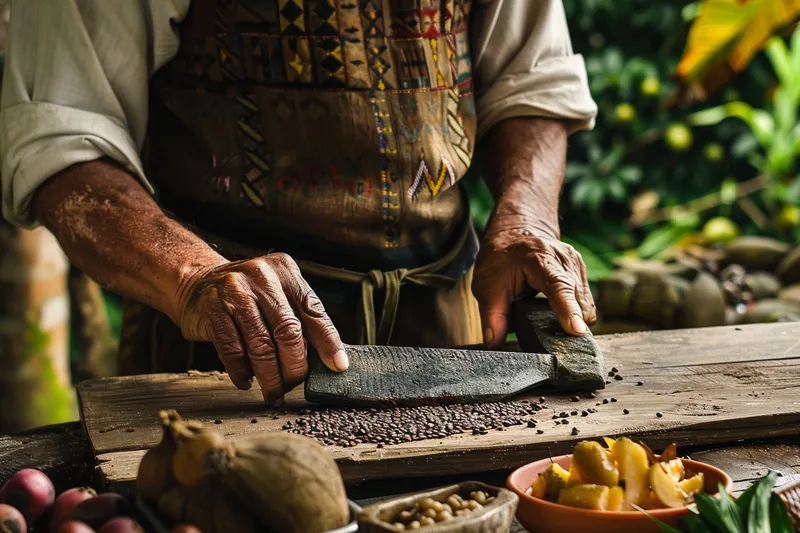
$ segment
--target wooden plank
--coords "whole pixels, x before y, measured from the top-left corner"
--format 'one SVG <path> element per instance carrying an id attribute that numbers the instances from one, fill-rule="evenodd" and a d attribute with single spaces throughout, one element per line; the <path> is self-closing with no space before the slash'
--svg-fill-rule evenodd
<path id="1" fill-rule="evenodd" d="M 4 483 L 15 473 L 24 468 L 39 468 L 50 477 L 58 491 L 77 486 L 89 485 L 93 483 L 95 462 L 93 454 L 79 422 L 44 427 L 22 433 L 7 435 L 0 435 L 0 486 Z"/>
<path id="2" fill-rule="evenodd" d="M 777 324 L 624 334 L 597 338 L 606 358 L 608 368 L 617 367 L 624 380 L 612 380 L 596 399 L 573 402 L 567 396 L 547 395 L 548 409 L 537 414 L 544 435 L 524 426 L 484 435 L 457 435 L 442 439 L 412 442 L 378 449 L 373 445 L 361 445 L 351 448 L 330 447 L 348 482 L 379 478 L 435 475 L 450 472 L 465 473 L 510 468 L 549 454 L 565 453 L 580 439 L 622 434 L 642 436 L 655 448 L 674 441 L 681 446 L 735 442 L 740 440 L 796 434 L 800 425 L 800 382 L 796 379 L 800 357 L 800 324 Z M 83 384 L 79 389 L 86 430 L 100 462 L 101 473 L 113 484 L 132 479 L 140 452 L 158 441 L 159 433 L 155 413 L 162 408 L 176 408 L 187 418 L 219 422 L 218 429 L 230 436 L 263 431 L 277 431 L 306 404 L 295 394 L 281 411 L 264 407 L 259 390 L 238 391 L 221 375 L 192 373 L 107 379 Z M 571 419 L 568 425 L 556 425 L 550 420 L 553 413 L 596 408 L 597 414 Z M 600 400 L 613 398 L 619 401 L 602 404 Z M 578 427 L 579 436 L 572 435 L 572 427 Z"/>

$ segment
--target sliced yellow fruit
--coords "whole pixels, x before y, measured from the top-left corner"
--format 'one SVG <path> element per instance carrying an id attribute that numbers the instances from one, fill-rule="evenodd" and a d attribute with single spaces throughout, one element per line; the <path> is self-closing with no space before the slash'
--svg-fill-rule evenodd
<path id="1" fill-rule="evenodd" d="M 569 479 L 568 486 L 573 486 L 577 485 L 584 484 L 584 482 L 581 478 L 580 474 L 574 461 L 572 461 L 569 470 Z"/>
<path id="2" fill-rule="evenodd" d="M 689 496 L 703 491 L 705 485 L 704 474 L 701 472 L 692 477 L 684 479 L 678 483 L 681 490 Z"/>
<path id="3" fill-rule="evenodd" d="M 609 489 L 606 510 L 609 511 L 613 511 L 628 510 L 624 497 L 625 497 L 625 492 L 623 488 L 619 486 Z"/>
<path id="4" fill-rule="evenodd" d="M 598 442 L 592 441 L 583 441 L 576 446 L 573 453 L 571 467 L 571 472 L 573 465 L 579 477 L 584 483 L 602 485 L 609 487 L 617 486 L 619 478 L 619 473 L 608 451 L 601 446 Z"/>
<path id="5" fill-rule="evenodd" d="M 643 499 L 640 505 L 643 509 L 648 510 L 658 509 L 663 507 L 663 505 L 654 492 L 650 491 L 648 495 Z"/>
<path id="6" fill-rule="evenodd" d="M 648 479 L 649 462 L 647 453 L 642 446 L 627 438 L 623 437 L 615 441 L 612 451 L 617 463 L 619 474 L 620 484 L 624 486 L 626 509 L 634 505 L 641 505 L 642 501 L 647 497 L 650 491 Z"/>
<path id="7" fill-rule="evenodd" d="M 603 439 L 605 443 L 609 450 L 613 450 L 615 439 L 608 437 L 603 437 Z"/>
<path id="8" fill-rule="evenodd" d="M 536 498 L 545 499 L 546 489 L 546 482 L 544 478 L 543 474 L 539 474 L 532 484 L 531 489 L 531 495 Z"/>
<path id="9" fill-rule="evenodd" d="M 539 477 L 543 479 L 544 483 L 544 497 L 549 500 L 555 501 L 558 497 L 561 490 L 567 486 L 570 476 L 569 472 L 567 471 L 558 464 L 554 463 L 549 466 Z"/>
<path id="10" fill-rule="evenodd" d="M 582 484 L 563 489 L 560 494 L 557 503 L 574 507 L 597 510 L 606 510 L 608 505 L 609 487 L 603 485 L 589 484 Z"/>
<path id="11" fill-rule="evenodd" d="M 684 478 L 685 472 L 684 465 L 680 459 L 674 459 L 667 462 L 663 463 L 665 467 L 668 474 L 677 482 Z"/>
<path id="12" fill-rule="evenodd" d="M 650 467 L 648 477 L 652 490 L 665 507 L 674 508 L 679 508 L 685 506 L 686 500 L 686 496 L 679 486 L 677 481 L 669 474 L 663 463 L 656 463 Z"/>

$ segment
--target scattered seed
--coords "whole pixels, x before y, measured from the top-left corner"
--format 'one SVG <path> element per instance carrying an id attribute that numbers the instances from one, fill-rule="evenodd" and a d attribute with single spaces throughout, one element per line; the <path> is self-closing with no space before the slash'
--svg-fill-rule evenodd
<path id="1" fill-rule="evenodd" d="M 578 435 L 579 433 L 579 429 L 577 427 L 573 427 L 572 430 L 572 435 Z"/>
<path id="2" fill-rule="evenodd" d="M 135 428 L 130 428 L 130 427 L 125 429 L 125 432 L 130 433 L 135 432 Z"/>
<path id="3" fill-rule="evenodd" d="M 659 412 L 658 413 L 657 411 L 656 416 L 659 418 L 663 417 L 663 413 Z"/>
<path id="4" fill-rule="evenodd" d="M 623 410 L 623 414 L 627 415 L 627 413 L 628 415 L 630 411 L 626 408 L 624 409 Z"/>
<path id="5" fill-rule="evenodd" d="M 572 410 L 571 412 L 571 416 L 577 416 L 578 414 L 578 410 Z"/>
<path id="6" fill-rule="evenodd" d="M 614 377 L 615 380 L 620 381 L 624 379 L 622 375 L 616 374 Z"/>
<path id="7" fill-rule="evenodd" d="M 580 400 L 579 396 L 575 395 L 577 396 L 574 396 L 570 399 L 574 402 L 578 402 Z"/>
<path id="8" fill-rule="evenodd" d="M 589 412 L 585 410 L 581 412 L 581 416 L 584 417 L 588 416 Z"/>
<path id="9" fill-rule="evenodd" d="M 258 422 L 258 420 L 254 418 L 255 419 L 251 419 L 250 423 L 253 424 L 259 423 Z"/>
<path id="10" fill-rule="evenodd" d="M 611 380 L 605 380 L 605 384 L 611 384 Z"/>
<path id="11" fill-rule="evenodd" d="M 537 434 L 543 434 L 544 432 L 544 430 L 540 429 L 538 429 L 537 432 Z"/>
<path id="12" fill-rule="evenodd" d="M 615 375 L 615 371 L 611 370 L 613 371 L 608 372 L 608 377 L 614 377 Z"/>
<path id="13" fill-rule="evenodd" d="M 642 381 L 637 381 L 636 385 L 639 386 L 643 386 L 644 384 L 644 382 Z"/>
<path id="14" fill-rule="evenodd" d="M 566 425 L 570 422 L 566 419 L 562 419 L 561 422 L 564 425 Z"/>
<path id="15" fill-rule="evenodd" d="M 534 420 L 529 420 L 527 424 L 529 428 L 535 428 L 537 424 L 538 423 Z"/>
<path id="16" fill-rule="evenodd" d="M 613 404 L 613 402 L 617 402 L 617 399 L 615 397 L 611 397 L 613 398 L 610 398 L 610 400 Z"/>
<path id="17" fill-rule="evenodd" d="M 222 420 L 217 419 L 212 422 L 217 425 L 222 424 Z"/>
<path id="18" fill-rule="evenodd" d="M 546 400 L 544 396 L 540 397 L 538 401 L 540 404 L 545 403 Z"/>
<path id="19" fill-rule="evenodd" d="M 742 328 L 738 327 L 733 328 L 736 330 L 734 331 L 742 331 Z"/>
<path id="20" fill-rule="evenodd" d="M 587 394 L 587 398 L 592 399 L 596 398 L 596 393 L 594 392 L 590 392 Z"/>
<path id="21" fill-rule="evenodd" d="M 611 372 L 616 373 L 620 372 L 619 371 L 616 367 L 612 367 Z"/>
<path id="22" fill-rule="evenodd" d="M 602 401 L 603 404 L 608 404 L 609 402 L 610 401 L 606 398 L 605 397 Z"/>

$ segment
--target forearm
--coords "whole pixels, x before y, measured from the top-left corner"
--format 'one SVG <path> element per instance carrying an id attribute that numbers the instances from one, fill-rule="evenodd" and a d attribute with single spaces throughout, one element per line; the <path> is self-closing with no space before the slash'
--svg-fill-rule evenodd
<path id="1" fill-rule="evenodd" d="M 507 119 L 499 123 L 488 132 L 479 146 L 478 161 L 484 178 L 496 201 L 496 207 L 492 218 L 494 223 L 504 224 L 504 229 L 533 230 L 556 238 L 560 236 L 558 217 L 559 198 L 566 161 L 567 131 L 562 121 L 535 117 Z"/>
<path id="2" fill-rule="evenodd" d="M 211 249 L 204 241 L 166 216 L 134 177 L 113 163 L 101 160 L 72 166 L 48 180 L 37 192 L 32 205 L 34 214 L 56 237 L 72 263 L 108 289 L 141 302 L 165 313 L 175 321 L 189 281 L 206 270 L 225 262 L 224 258 Z"/>

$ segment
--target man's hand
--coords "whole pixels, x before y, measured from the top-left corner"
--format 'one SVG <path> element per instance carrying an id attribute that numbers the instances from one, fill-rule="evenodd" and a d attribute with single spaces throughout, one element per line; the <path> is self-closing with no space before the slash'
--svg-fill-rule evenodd
<path id="1" fill-rule="evenodd" d="M 338 334 L 320 301 L 303 278 L 295 262 L 286 255 L 275 254 L 240 262 L 228 262 L 199 237 L 166 216 L 132 175 L 111 161 L 99 160 L 72 166 L 53 177 L 40 188 L 33 200 L 34 213 L 56 236 L 73 264 L 111 290 L 135 299 L 168 315 L 190 340 L 213 342 L 232 381 L 240 388 L 249 388 L 255 375 L 262 388 L 266 402 L 274 403 L 305 378 L 308 367 L 306 356 L 307 339 L 315 347 L 326 366 L 336 371 L 347 369 L 348 361 Z"/>
<path id="2" fill-rule="evenodd" d="M 495 348 L 504 342 L 508 330 L 507 318 L 512 302 L 531 287 L 544 293 L 566 332 L 581 336 L 586 330 L 586 324 L 596 321 L 595 305 L 588 284 L 585 266 L 579 254 L 570 246 L 560 241 L 558 202 L 566 160 L 566 128 L 561 121 L 543 118 L 526 117 L 505 120 L 493 127 L 479 146 L 478 158 L 487 184 L 496 199 L 496 206 L 489 223 L 477 261 L 472 288 L 480 306 L 485 344 Z"/>
<path id="3" fill-rule="evenodd" d="M 484 342 L 490 347 L 496 347 L 504 342 L 508 329 L 507 317 L 512 303 L 530 287 L 544 293 L 565 331 L 574 335 L 583 335 L 586 330 L 586 324 L 596 321 L 595 305 L 589 287 L 585 267 L 581 257 L 572 247 L 551 236 L 541 235 L 526 229 L 503 229 L 497 220 L 497 224 L 490 224 L 477 260 L 473 285 L 473 292 L 479 302 L 484 333 Z"/>
<path id="4" fill-rule="evenodd" d="M 306 353 L 308 341 L 315 347 L 323 363 L 333 371 L 345 371 L 349 364 L 338 333 L 324 309 L 321 301 L 303 278 L 296 263 L 286 254 L 273 254 L 250 260 L 228 263 L 211 269 L 202 269 L 190 276 L 180 291 L 183 302 L 179 303 L 178 322 L 184 335 L 188 340 L 213 342 L 233 384 L 242 389 L 250 388 L 253 376 L 258 380 L 266 401 L 272 405 L 305 379 L 308 369 Z"/>

